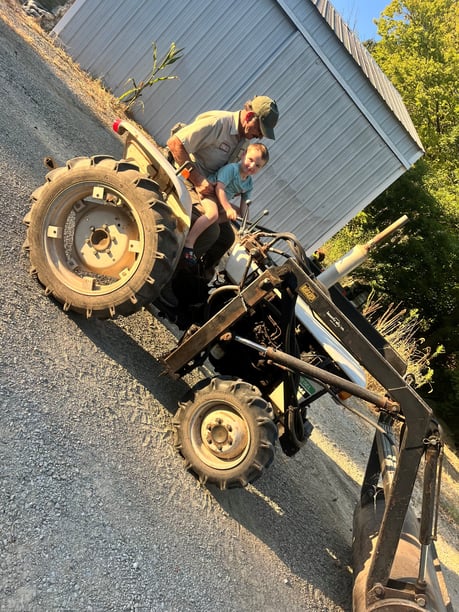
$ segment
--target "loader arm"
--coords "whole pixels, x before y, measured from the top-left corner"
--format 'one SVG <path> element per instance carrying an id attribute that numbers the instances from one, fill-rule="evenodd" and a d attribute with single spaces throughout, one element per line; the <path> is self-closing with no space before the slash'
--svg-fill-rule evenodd
<path id="1" fill-rule="evenodd" d="M 378 552 L 375 556 L 372 574 L 376 582 L 387 582 L 393 557 L 402 531 L 403 522 L 413 489 L 421 458 L 425 451 L 424 440 L 439 428 L 434 421 L 432 410 L 405 381 L 383 356 L 331 301 L 319 285 L 306 275 L 292 260 L 285 265 L 292 266 L 299 283 L 298 292 L 309 304 L 311 308 L 376 380 L 383 386 L 400 407 L 405 420 L 406 432 L 401 444 L 398 466 L 394 479 L 391 496 L 382 529 L 385 536 L 379 538 Z M 390 514 L 391 528 L 385 529 L 389 510 Z"/>
<path id="2" fill-rule="evenodd" d="M 371 534 L 373 550 L 365 565 L 365 559 L 360 559 L 365 568 L 362 577 L 364 581 L 353 609 L 364 610 L 377 609 L 380 601 L 387 597 L 397 597 L 406 602 L 420 602 L 420 608 L 436 610 L 441 608 L 435 600 L 442 600 L 445 610 L 450 609 L 450 602 L 442 581 L 428 592 L 426 564 L 430 546 L 434 537 L 434 513 L 439 491 L 434 493 L 439 476 L 439 461 L 442 449 L 439 427 L 430 408 L 389 362 L 346 317 L 316 282 L 305 274 L 294 261 L 290 260 L 286 264 L 292 269 L 298 281 L 298 292 L 322 321 L 326 324 L 353 355 L 382 386 L 399 406 L 404 425 L 396 466 L 385 494 L 383 515 L 375 533 Z M 408 554 L 411 558 L 419 551 L 419 558 L 414 560 L 419 565 L 415 582 L 395 583 L 391 578 L 391 572 L 403 534 L 403 539 L 407 539 L 405 523 L 414 522 L 410 516 L 410 503 L 421 459 L 425 454 L 426 458 L 423 505 L 420 526 L 414 525 L 419 546 L 414 553 L 411 549 Z M 360 504 L 361 508 L 375 504 L 371 494 L 377 489 L 372 488 L 381 469 L 375 471 L 373 483 L 364 479 Z M 381 432 L 377 430 L 375 436 L 375 446 L 381 456 Z M 403 565 L 413 566 L 412 560 Z M 374 460 L 371 453 L 369 463 Z"/>
<path id="3" fill-rule="evenodd" d="M 439 429 L 431 409 L 405 381 L 402 376 L 386 358 L 383 345 L 376 348 L 358 328 L 358 319 L 352 323 L 330 298 L 328 293 L 291 258 L 283 264 L 266 271 L 205 324 L 196 330 L 165 358 L 164 362 L 170 374 L 183 374 L 195 357 L 216 339 L 231 336 L 230 330 L 232 323 L 245 314 L 247 308 L 268 295 L 288 275 L 296 278 L 296 291 L 320 320 L 387 392 L 387 397 L 381 397 L 353 383 L 315 367 L 272 347 L 251 346 L 272 361 L 291 370 L 302 372 L 326 384 L 337 384 L 355 395 L 373 403 L 381 410 L 381 423 L 377 426 L 354 523 L 359 533 L 354 534 L 358 560 L 354 565 L 354 612 L 368 612 L 379 609 L 389 611 L 414 609 L 435 610 L 452 610 L 440 570 L 431 571 L 435 584 L 429 584 L 427 564 L 433 563 L 431 545 L 434 538 L 434 524 L 435 503 L 438 498 L 439 462 L 442 446 Z M 420 527 L 410 513 L 410 503 L 421 459 L 425 455 L 427 459 L 422 515 Z M 404 426 L 399 449 L 394 449 L 393 454 L 397 454 L 397 461 L 391 466 L 391 450 L 383 450 L 391 436 L 384 434 L 384 423 L 395 418 L 403 422 Z M 395 567 L 409 568 L 409 579 L 390 576 L 395 561 Z M 378 489 L 377 484 L 381 476 L 385 489 Z M 409 557 L 399 562 L 400 553 Z"/>

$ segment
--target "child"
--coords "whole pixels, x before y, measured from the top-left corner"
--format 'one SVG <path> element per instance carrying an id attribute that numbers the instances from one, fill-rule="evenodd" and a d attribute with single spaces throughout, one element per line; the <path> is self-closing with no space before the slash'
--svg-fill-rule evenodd
<path id="1" fill-rule="evenodd" d="M 252 177 L 269 161 L 269 151 L 263 143 L 251 143 L 248 147 L 244 155 L 239 162 L 225 165 L 207 179 L 214 184 L 218 203 L 208 198 L 202 199 L 201 204 L 204 212 L 195 222 L 191 228 L 186 240 L 182 255 L 186 263 L 194 265 L 198 262 L 194 252 L 194 244 L 199 235 L 208 227 L 217 221 L 236 220 L 238 214 L 244 216 L 253 186 Z M 241 196 L 240 207 L 234 206 L 229 202 L 237 195 Z"/>

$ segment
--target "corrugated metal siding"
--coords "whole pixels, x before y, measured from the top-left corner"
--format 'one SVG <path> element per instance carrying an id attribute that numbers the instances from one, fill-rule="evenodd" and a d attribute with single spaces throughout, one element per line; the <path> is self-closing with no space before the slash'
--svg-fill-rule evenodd
<path id="1" fill-rule="evenodd" d="M 286 227 L 304 237 L 317 235 L 329 237 L 331 231 L 330 222 L 341 227 L 361 209 L 362 195 L 366 193 L 367 204 L 385 188 L 384 181 L 401 172 L 401 164 L 395 155 L 388 155 L 387 148 L 368 123 L 363 121 L 359 111 L 346 96 L 339 95 L 340 86 L 330 73 L 324 70 L 321 63 L 313 52 L 304 50 L 302 38 L 298 33 L 284 53 L 289 66 L 289 77 L 295 82 L 307 79 L 314 85 L 304 91 L 300 99 L 293 89 L 288 100 L 289 116 L 295 116 L 295 122 L 283 125 L 282 134 L 276 144 L 276 158 L 287 160 L 281 175 L 271 163 L 255 181 L 260 187 L 260 200 L 264 202 L 274 198 L 276 205 L 269 206 L 270 214 L 268 225 L 278 228 Z"/>
<path id="2" fill-rule="evenodd" d="M 145 108 L 145 113 L 137 106 L 136 119 L 162 143 L 167 140 L 171 126 L 178 120 L 190 121 L 200 112 L 213 108 L 236 108 L 254 95 L 252 84 L 265 65 L 269 65 L 285 41 L 295 32 L 295 27 L 285 17 L 275 2 L 266 0 L 248 3 L 243 0 L 233 0 L 231 7 L 212 0 L 193 0 L 185 3 L 179 0 L 171 0 L 165 3 L 154 0 L 131 0 L 130 4 L 110 0 L 77 1 L 55 29 L 71 55 L 91 74 L 101 76 L 115 94 L 120 95 L 128 88 L 127 79 L 133 76 L 138 83 L 148 74 L 152 64 L 152 42 L 156 40 L 161 58 L 174 40 L 184 51 L 183 58 L 169 71 L 180 76 L 179 80 L 165 82 L 144 91 L 142 98 Z M 261 36 L 254 38 L 254 23 Z"/>
<path id="3" fill-rule="evenodd" d="M 301 0 L 277 0 L 322 60 L 329 71 L 333 74 L 344 90 L 385 140 L 407 168 L 418 159 L 422 151 L 422 147 L 414 127 L 399 94 L 375 62 L 366 49 L 344 23 L 327 0 L 321 0 L 319 15 L 328 17 L 326 21 L 317 19 L 317 12 L 311 8 L 316 5 L 316 0 L 307 1 Z M 395 118 L 400 125 L 395 126 L 400 134 L 395 141 L 387 137 L 390 132 L 395 133 L 391 127 Z M 404 117 L 389 106 L 385 98 L 390 98 L 394 106 L 401 104 L 404 110 Z M 348 53 L 342 52 L 346 44 L 350 48 Z M 412 138 L 406 139 L 405 130 Z M 332 23 L 336 30 L 326 26 Z M 380 82 L 379 89 L 376 82 L 378 78 Z M 371 66 L 370 73 L 364 72 Z M 397 129 L 403 127 L 402 131 Z"/>
<path id="4" fill-rule="evenodd" d="M 420 145 L 409 124 L 382 102 L 381 94 L 368 79 L 373 66 L 361 49 L 354 55 L 346 50 L 343 43 L 352 51 L 355 42 L 327 1 L 298 0 L 233 0 L 230 4 L 208 0 L 170 0 L 166 3 L 155 0 L 132 0 L 128 3 L 117 0 L 77 0 L 55 30 L 71 55 L 94 76 L 101 77 L 117 96 L 125 91 L 127 78 L 134 77 L 137 83 L 148 74 L 152 64 L 151 45 L 155 40 L 161 57 L 173 41 L 185 50 L 183 57 L 170 71 L 181 79 L 159 84 L 143 93 L 144 111 L 138 108 L 135 117 L 161 145 L 166 141 L 171 127 L 177 120 L 190 121 L 202 111 L 214 108 L 238 109 L 254 95 L 266 93 L 277 100 L 281 114 L 274 142 L 268 141 L 272 161 L 255 179 L 254 214 L 266 207 L 270 210 L 268 226 L 296 233 L 309 253 L 322 244 L 402 174 L 421 154 Z M 330 28 L 329 22 L 335 23 L 337 32 Z"/>

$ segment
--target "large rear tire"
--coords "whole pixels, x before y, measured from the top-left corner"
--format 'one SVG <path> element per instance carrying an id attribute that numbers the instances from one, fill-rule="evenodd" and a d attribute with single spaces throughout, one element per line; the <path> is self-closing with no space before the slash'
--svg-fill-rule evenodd
<path id="1" fill-rule="evenodd" d="M 195 474 L 202 483 L 210 482 L 215 484 L 221 489 L 244 486 L 260 477 L 264 471 L 273 462 L 278 429 L 273 421 L 273 411 L 271 406 L 262 396 L 257 388 L 242 380 L 214 378 L 198 384 L 181 403 L 174 419 L 175 435 L 175 445 L 185 459 L 187 468 Z"/>
<path id="2" fill-rule="evenodd" d="M 67 162 L 66 166 L 54 169 L 46 176 L 46 183 L 31 194 L 32 206 L 24 221 L 28 228 L 25 247 L 29 250 L 32 273 L 36 275 L 48 294 L 53 296 L 66 310 L 100 318 L 131 314 L 147 303 L 155 300 L 164 286 L 171 278 L 181 245 L 181 236 L 171 211 L 164 202 L 158 185 L 139 171 L 136 165 L 104 156 L 75 158 Z"/>

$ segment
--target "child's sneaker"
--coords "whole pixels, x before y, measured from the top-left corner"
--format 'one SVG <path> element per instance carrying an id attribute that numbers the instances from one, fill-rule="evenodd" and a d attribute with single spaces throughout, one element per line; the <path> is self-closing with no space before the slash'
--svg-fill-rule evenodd
<path id="1" fill-rule="evenodd" d="M 182 259 L 184 263 L 191 267 L 195 267 L 197 265 L 198 261 L 193 249 L 194 248 L 184 247 L 182 253 Z"/>

